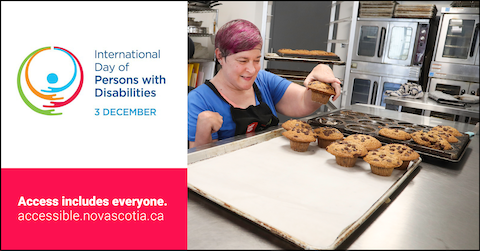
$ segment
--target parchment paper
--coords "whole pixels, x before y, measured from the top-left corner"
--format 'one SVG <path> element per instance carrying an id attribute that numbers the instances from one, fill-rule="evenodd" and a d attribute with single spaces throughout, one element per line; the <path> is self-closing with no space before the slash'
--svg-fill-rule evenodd
<path id="1" fill-rule="evenodd" d="M 296 152 L 290 149 L 290 141 L 282 136 L 258 144 L 219 156 L 194 163 L 188 166 L 188 183 L 207 195 L 215 198 L 238 210 L 241 215 L 246 215 L 270 226 L 284 234 L 300 240 L 310 246 L 316 247 L 320 249 L 329 247 L 341 233 L 344 229 L 357 220 L 404 174 L 407 170 L 394 170 L 392 176 L 384 177 L 371 173 L 369 164 L 359 158 L 354 167 L 343 167 L 335 163 L 335 157 L 322 148 L 317 147 L 316 142 L 311 142 L 307 152 Z"/>

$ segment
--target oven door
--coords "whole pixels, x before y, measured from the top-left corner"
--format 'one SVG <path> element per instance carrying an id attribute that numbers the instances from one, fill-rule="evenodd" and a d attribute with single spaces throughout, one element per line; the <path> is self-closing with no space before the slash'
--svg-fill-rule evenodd
<path id="1" fill-rule="evenodd" d="M 394 110 L 398 110 L 400 106 L 388 104 L 387 105 L 384 101 L 385 97 L 389 97 L 384 93 L 388 90 L 395 91 L 399 90 L 401 86 L 410 81 L 406 78 L 399 78 L 385 77 L 381 77 L 380 82 L 379 90 L 376 100 L 376 105 L 386 107 L 387 109 Z"/>
<path id="2" fill-rule="evenodd" d="M 389 22 L 358 20 L 356 26 L 354 48 L 354 52 L 352 56 L 352 60 L 368 62 L 372 62 L 381 63 L 383 56 L 386 34 L 388 27 Z"/>
<path id="3" fill-rule="evenodd" d="M 459 81 L 444 79 L 434 78 L 430 78 L 430 84 L 429 91 L 431 92 L 436 91 L 440 91 L 447 94 L 454 95 L 461 95 L 467 93 L 470 87 L 470 82 Z"/>
<path id="4" fill-rule="evenodd" d="M 373 75 L 353 72 L 350 74 L 349 81 L 348 93 L 347 97 L 346 104 L 351 105 L 358 103 L 367 104 L 376 104 L 376 95 L 380 81 L 380 76 Z"/>
<path id="5" fill-rule="evenodd" d="M 414 53 L 416 42 L 418 22 L 390 22 L 388 26 L 387 34 L 385 42 L 386 46 L 384 58 L 382 62 L 385 63 L 399 65 L 412 65 L 412 58 Z M 424 35 L 424 39 L 426 38 Z"/>
<path id="6" fill-rule="evenodd" d="M 478 64 L 478 56 L 477 58 L 479 43 L 479 15 L 453 14 L 444 14 L 438 39 L 438 46 L 434 61 L 445 62 L 474 65 L 474 64 Z"/>

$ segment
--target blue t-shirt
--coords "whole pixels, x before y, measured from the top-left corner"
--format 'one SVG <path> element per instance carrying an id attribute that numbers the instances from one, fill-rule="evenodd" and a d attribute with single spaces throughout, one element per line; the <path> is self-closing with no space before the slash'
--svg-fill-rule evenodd
<path id="1" fill-rule="evenodd" d="M 209 111 L 218 112 L 223 118 L 223 123 L 219 131 L 212 134 L 212 139 L 223 139 L 235 136 L 235 132 L 236 126 L 232 119 L 230 109 L 231 106 L 213 92 L 206 84 L 203 84 L 193 90 L 188 95 L 188 141 L 195 141 L 197 119 L 199 114 L 204 111 Z M 277 116 L 275 105 L 280 101 L 291 82 L 272 73 L 260 69 L 254 82 L 257 84 L 262 96 L 262 101 L 266 103 L 270 108 L 275 116 Z M 260 105 L 258 99 L 256 96 L 256 105 Z"/>

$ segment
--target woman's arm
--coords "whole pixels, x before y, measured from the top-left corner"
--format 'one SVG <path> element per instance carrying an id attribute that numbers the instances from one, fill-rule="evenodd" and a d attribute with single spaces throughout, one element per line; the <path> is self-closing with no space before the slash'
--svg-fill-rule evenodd
<path id="1" fill-rule="evenodd" d="M 190 148 L 209 143 L 213 142 L 218 140 L 212 140 L 212 133 L 217 132 L 221 127 L 223 123 L 223 117 L 219 113 L 210 111 L 204 111 L 199 114 L 197 120 L 196 132 L 195 137 L 195 141 L 189 141 L 189 146 Z"/>
<path id="2" fill-rule="evenodd" d="M 287 89 L 281 100 L 277 103 L 276 108 L 279 112 L 287 116 L 294 117 L 303 117 L 309 115 L 321 107 L 322 104 L 311 100 L 311 90 L 305 87 L 292 83 Z M 331 83 L 332 87 L 334 87 L 336 93 L 332 100 L 335 101 L 339 97 L 341 92 L 340 81 L 334 75 L 329 66 L 323 64 L 319 64 L 313 69 L 304 82 L 306 87 L 309 83 L 315 80 L 321 81 L 327 83 Z"/>

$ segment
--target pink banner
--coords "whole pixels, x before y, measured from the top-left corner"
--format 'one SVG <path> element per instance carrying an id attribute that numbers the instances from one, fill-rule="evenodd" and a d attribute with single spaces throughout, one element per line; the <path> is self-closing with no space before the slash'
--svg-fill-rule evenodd
<path id="1" fill-rule="evenodd" d="M 1 168 L 1 179 L 1 249 L 8 249 L 187 249 L 187 169 L 45 169 L 19 169 Z"/>

